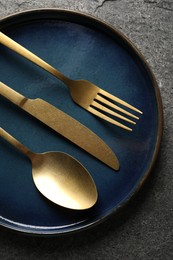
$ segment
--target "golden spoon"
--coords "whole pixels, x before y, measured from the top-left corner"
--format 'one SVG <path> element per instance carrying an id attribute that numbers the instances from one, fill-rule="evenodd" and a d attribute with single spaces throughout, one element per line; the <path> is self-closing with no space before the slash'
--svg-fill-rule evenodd
<path id="1" fill-rule="evenodd" d="M 1 136 L 27 156 L 31 160 L 32 166 L 32 172 L 33 180 L 38 190 L 47 198 L 53 202 L 61 206 L 72 209 L 78 210 L 82 210 L 90 208 L 96 203 L 98 195 L 96 187 L 94 182 L 88 171 L 75 159 L 69 155 L 65 153 L 61 152 L 48 152 L 40 154 L 31 152 L 31 151 L 8 133 L 4 129 L 0 128 L 0 136 Z"/>

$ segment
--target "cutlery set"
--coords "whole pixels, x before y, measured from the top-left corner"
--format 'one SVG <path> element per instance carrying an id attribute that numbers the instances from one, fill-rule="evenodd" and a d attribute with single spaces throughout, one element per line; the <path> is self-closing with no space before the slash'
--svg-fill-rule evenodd
<path id="1" fill-rule="evenodd" d="M 81 210 L 90 208 L 96 203 L 98 196 L 95 184 L 91 176 L 85 168 L 75 159 L 69 155 L 62 152 L 49 152 L 41 154 L 37 154 L 30 151 L 18 141 L 4 130 L 0 127 L 0 136 L 5 139 L 22 152 L 32 161 L 32 174 L 34 182 L 39 191 L 47 198 L 53 202 L 61 206 L 72 209 Z M 121 123 L 116 118 L 134 125 L 139 118 L 136 114 L 143 114 L 140 110 L 115 96 L 98 87 L 92 83 L 86 80 L 73 80 L 67 77 L 47 63 L 1 32 L 0 33 L 0 43 L 11 49 L 42 68 L 49 72 L 64 83 L 69 89 L 73 101 L 86 110 L 98 117 L 128 131 L 133 129 Z M 108 166 L 115 170 L 119 170 L 119 161 L 115 154 L 110 148 L 102 139 L 89 129 L 73 118 L 49 103 L 39 98 L 34 99 L 30 99 L 15 91 L 0 81 L 0 95 L 1 95 L 31 115 L 36 118 L 56 132 L 60 134 Z M 129 112 L 131 110 L 136 113 Z"/>

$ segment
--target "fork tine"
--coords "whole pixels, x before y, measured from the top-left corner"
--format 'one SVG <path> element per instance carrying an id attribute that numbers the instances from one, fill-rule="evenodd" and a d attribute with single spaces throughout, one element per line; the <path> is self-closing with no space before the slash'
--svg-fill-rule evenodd
<path id="1" fill-rule="evenodd" d="M 107 92 L 102 89 L 100 89 L 99 94 L 100 94 L 120 104 L 129 108 L 134 111 L 139 112 L 137 113 L 143 114 L 143 112 L 131 105 L 117 97 Z"/>
<path id="2" fill-rule="evenodd" d="M 99 101 L 108 106 L 125 114 L 136 119 L 138 119 L 140 118 L 127 111 L 114 104 L 98 94 L 97 95 L 95 98 L 95 100 Z"/>
<path id="3" fill-rule="evenodd" d="M 119 118 L 130 123 L 135 124 L 137 123 L 133 121 L 115 112 L 100 104 L 96 101 L 93 101 L 91 104 L 91 106 L 93 106 L 100 110 L 110 114 Z"/>
<path id="4" fill-rule="evenodd" d="M 131 131 L 132 131 L 132 129 L 126 126 L 121 123 L 120 123 L 117 121 L 105 115 L 93 108 L 94 107 L 89 106 L 87 110 L 93 114 L 113 124 L 126 130 Z"/>

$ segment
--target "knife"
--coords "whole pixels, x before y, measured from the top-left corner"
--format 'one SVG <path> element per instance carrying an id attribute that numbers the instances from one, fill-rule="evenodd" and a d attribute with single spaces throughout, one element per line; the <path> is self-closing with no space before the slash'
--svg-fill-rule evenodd
<path id="1" fill-rule="evenodd" d="M 1 95 L 33 116 L 48 126 L 52 129 L 60 134 L 75 144 L 83 149 L 87 152 L 115 170 L 119 170 L 119 162 L 116 156 L 110 148 L 104 141 L 88 128 L 73 118 L 57 108 L 45 101 L 39 98 L 33 99 L 26 98 L 26 97 L 15 91 L 0 81 L 0 95 Z"/>

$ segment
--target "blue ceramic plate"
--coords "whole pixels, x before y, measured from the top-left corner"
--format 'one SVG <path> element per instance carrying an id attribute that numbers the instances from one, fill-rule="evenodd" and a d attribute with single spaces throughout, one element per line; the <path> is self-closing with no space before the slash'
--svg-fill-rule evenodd
<path id="1" fill-rule="evenodd" d="M 64 111 L 90 128 L 102 138 L 113 150 L 119 159 L 121 167 L 119 173 L 115 172 L 79 148 L 57 134 L 22 110 L 0 96 L 0 123 L 3 128 L 35 152 L 42 152 L 50 150 L 58 150 L 69 153 L 80 161 L 89 171 L 93 177 L 98 188 L 99 198 L 97 203 L 92 209 L 84 211 L 73 211 L 57 206 L 43 198 L 35 187 L 32 178 L 30 161 L 1 138 L 0 143 L 0 224 L 13 230 L 17 230 L 26 233 L 47 235 L 68 233 L 90 227 L 105 219 L 127 203 L 141 186 L 151 170 L 159 149 L 162 132 L 162 106 L 158 87 L 151 71 L 144 59 L 129 40 L 118 31 L 104 23 L 90 16 L 70 11 L 50 10 L 34 10 L 10 16 L 0 21 L 0 30 L 39 56 L 71 78 L 77 79 L 82 78 L 87 79 L 104 89 L 134 105 L 144 112 L 131 133 L 110 124 L 94 116 L 77 105 L 71 100 L 68 89 L 58 80 L 40 68 L 1 45 L 0 50 L 0 80 L 11 87 L 29 98 L 39 97 L 49 102 Z"/>

